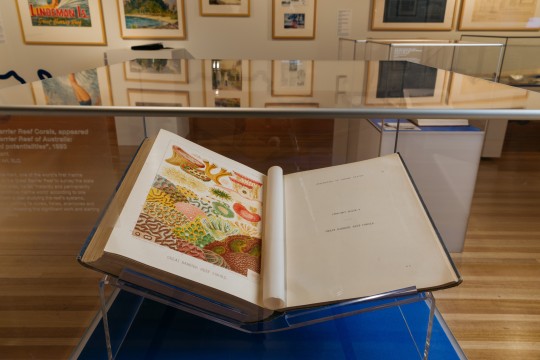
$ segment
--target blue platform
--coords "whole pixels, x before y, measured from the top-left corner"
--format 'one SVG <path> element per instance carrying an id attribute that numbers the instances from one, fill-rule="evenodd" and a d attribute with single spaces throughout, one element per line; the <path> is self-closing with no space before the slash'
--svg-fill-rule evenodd
<path id="1" fill-rule="evenodd" d="M 182 358 L 205 359 L 422 359 L 429 312 L 428 304 L 423 301 L 360 314 L 284 331 L 259 334 L 245 333 L 187 313 L 124 291 L 120 291 L 108 313 L 111 333 L 112 347 L 117 359 L 175 359 Z M 429 359 L 456 359 L 465 358 L 440 316 L 436 311 L 429 355 Z M 100 321 L 81 343 L 79 350 L 79 359 L 107 359 L 103 327 Z"/>

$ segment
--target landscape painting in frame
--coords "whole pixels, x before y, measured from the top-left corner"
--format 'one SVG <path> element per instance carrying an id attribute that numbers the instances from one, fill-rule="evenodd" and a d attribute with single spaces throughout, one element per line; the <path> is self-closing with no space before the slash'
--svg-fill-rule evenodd
<path id="1" fill-rule="evenodd" d="M 448 31 L 452 29 L 455 15 L 456 0 L 373 0 L 371 30 L 391 30 L 396 31 L 400 30 L 427 31 Z"/>
<path id="2" fill-rule="evenodd" d="M 135 59 L 124 63 L 125 80 L 154 82 L 188 83 L 187 65 L 187 61 L 184 59 Z"/>
<path id="3" fill-rule="evenodd" d="M 24 42 L 28 44 L 71 45 L 107 45 L 100 0 L 16 0 L 19 18 Z"/>
<path id="4" fill-rule="evenodd" d="M 229 16 L 246 17 L 250 15 L 250 0 L 200 0 L 200 16 Z"/>
<path id="5" fill-rule="evenodd" d="M 32 88 L 36 105 L 85 106 L 108 106 L 112 105 L 112 98 L 111 94 L 109 76 L 106 68 L 99 68 L 82 71 L 63 76 L 59 76 L 32 83 Z"/>
<path id="6" fill-rule="evenodd" d="M 184 8 L 184 0 L 117 0 L 121 32 L 122 39 L 186 39 Z"/>
<path id="7" fill-rule="evenodd" d="M 273 0 L 272 23 L 272 37 L 275 39 L 315 39 L 316 15 L 316 0 Z"/>

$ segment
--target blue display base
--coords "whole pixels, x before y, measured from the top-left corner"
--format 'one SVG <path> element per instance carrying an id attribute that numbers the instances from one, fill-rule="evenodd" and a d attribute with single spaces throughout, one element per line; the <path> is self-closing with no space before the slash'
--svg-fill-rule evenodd
<path id="1" fill-rule="evenodd" d="M 424 301 L 370 312 L 285 331 L 261 334 L 250 334 L 230 328 L 121 290 L 108 313 L 111 332 L 111 342 L 117 359 L 176 359 L 180 357 L 203 359 L 371 359 L 422 359 L 427 325 L 430 309 Z M 438 315 L 434 321 L 429 359 L 458 359 L 463 357 L 452 337 L 444 331 L 445 326 Z M 107 359 L 105 337 L 101 321 L 80 350 L 79 359 Z M 129 328 L 125 339 L 121 335 Z M 121 342 L 120 350 L 116 352 Z"/>

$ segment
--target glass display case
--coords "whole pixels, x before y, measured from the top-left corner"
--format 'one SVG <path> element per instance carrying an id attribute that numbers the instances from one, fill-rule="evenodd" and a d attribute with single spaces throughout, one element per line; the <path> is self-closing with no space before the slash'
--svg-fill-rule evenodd
<path id="1" fill-rule="evenodd" d="M 474 42 L 490 42 L 502 44 L 505 46 L 504 55 L 500 64 L 500 76 L 496 81 L 509 85 L 523 87 L 529 90 L 538 91 L 538 86 L 540 83 L 540 74 L 536 60 L 540 51 L 540 37 L 501 36 L 477 35 L 462 35 L 462 40 Z"/>
<path id="2" fill-rule="evenodd" d="M 353 59 L 374 61 L 381 60 L 408 61 L 424 65 L 491 80 L 495 80 L 498 78 L 505 49 L 504 44 L 499 42 L 466 40 L 456 41 L 450 40 L 406 39 L 377 39 L 357 40 L 341 38 L 339 44 L 338 59 L 349 60 Z"/>
<path id="3" fill-rule="evenodd" d="M 60 328 L 58 337 L 72 330 L 80 337 L 98 309 L 96 284 L 101 276 L 76 264 L 76 256 L 110 198 L 143 139 L 164 128 L 262 172 L 278 162 L 289 173 L 346 163 L 397 151 L 401 153 L 448 248 L 454 253 L 462 248 L 484 134 L 473 126 L 440 126 L 454 119 L 499 121 L 507 119 L 536 120 L 540 118 L 540 95 L 525 90 L 403 61 L 227 60 L 222 59 L 182 60 L 145 59 L 112 65 L 0 90 L 0 178 L 2 206 L 0 251 L 13 257 L 2 265 L 14 294 L 9 303 L 10 315 L 21 326 L 17 331 L 24 333 L 35 319 L 28 319 L 28 309 L 61 316 L 50 324 Z M 438 119 L 435 127 L 417 126 L 407 119 Z M 38 357 L 39 347 L 29 347 L 24 355 Z M 45 326 L 30 331 L 34 333 L 46 338 Z M 57 358 L 64 357 L 69 344 L 57 350 Z M 71 329 L 62 328 L 62 322 L 69 322 Z"/>

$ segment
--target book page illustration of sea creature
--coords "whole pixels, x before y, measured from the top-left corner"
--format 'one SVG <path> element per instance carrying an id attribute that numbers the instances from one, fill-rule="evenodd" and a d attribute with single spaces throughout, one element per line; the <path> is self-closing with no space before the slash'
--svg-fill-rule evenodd
<path id="1" fill-rule="evenodd" d="M 212 173 L 213 170 L 217 169 L 217 167 L 215 164 L 211 164 L 207 161 L 204 161 L 205 167 L 205 175 L 213 181 L 218 185 L 222 185 L 220 181 L 222 177 L 233 175 L 225 169 L 221 168 L 217 173 Z"/>
<path id="2" fill-rule="evenodd" d="M 234 190 L 243 196 L 247 198 L 255 200 L 259 199 L 259 195 L 261 188 L 263 184 L 240 174 L 234 171 L 234 176 L 230 178 L 230 179 L 233 184 Z"/>
<path id="3" fill-rule="evenodd" d="M 258 198 L 262 188 L 262 184 L 236 172 L 232 173 L 215 163 L 198 157 L 185 151 L 178 146 L 172 144 L 170 151 L 160 168 L 148 193 L 143 208 L 133 232 L 134 236 L 172 249 L 246 276 L 248 270 L 260 272 L 261 210 L 262 203 Z M 255 201 L 252 205 L 246 204 Z"/>

